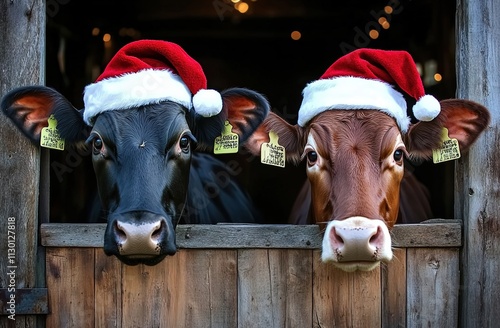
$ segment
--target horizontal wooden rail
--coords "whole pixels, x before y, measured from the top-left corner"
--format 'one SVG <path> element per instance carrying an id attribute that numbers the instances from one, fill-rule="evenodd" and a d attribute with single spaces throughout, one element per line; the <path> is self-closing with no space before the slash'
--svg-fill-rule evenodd
<path id="1" fill-rule="evenodd" d="M 193 249 L 240 248 L 268 248 L 301 249 L 320 249 L 322 242 L 322 233 L 317 225 L 269 225 L 237 224 L 219 224 L 217 225 L 178 225 L 176 229 L 177 244 L 179 248 Z M 396 225 L 392 231 L 392 247 L 458 247 L 462 245 L 461 220 L 431 220 L 418 224 Z M 47 223 L 41 225 L 41 231 L 42 245 L 49 247 L 102 247 L 106 224 L 67 224 Z"/>

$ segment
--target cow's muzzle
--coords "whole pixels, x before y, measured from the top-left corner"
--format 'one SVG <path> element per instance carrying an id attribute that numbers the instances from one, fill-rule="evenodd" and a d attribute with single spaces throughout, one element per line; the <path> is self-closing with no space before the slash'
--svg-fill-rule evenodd
<path id="1" fill-rule="evenodd" d="M 369 271 L 378 266 L 380 262 L 389 262 L 392 258 L 391 239 L 389 231 L 383 220 L 380 220 L 357 216 L 348 218 L 340 221 L 335 220 L 328 223 L 323 240 L 322 253 L 322 260 L 325 262 L 331 262 L 337 267 L 345 271 Z"/>
<path id="2" fill-rule="evenodd" d="M 105 233 L 104 250 L 107 255 L 115 255 L 124 263 L 130 265 L 134 265 L 142 263 L 148 265 L 154 265 L 158 263 L 168 255 L 172 255 L 176 253 L 175 233 L 172 221 L 164 216 L 149 212 L 139 211 L 129 212 L 111 215 L 108 219 L 108 225 Z"/>

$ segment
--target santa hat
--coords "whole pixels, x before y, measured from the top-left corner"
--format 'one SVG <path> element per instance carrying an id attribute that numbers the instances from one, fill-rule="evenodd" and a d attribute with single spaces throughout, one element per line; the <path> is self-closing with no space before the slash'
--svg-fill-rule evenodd
<path id="1" fill-rule="evenodd" d="M 315 116 L 325 110 L 342 109 L 372 109 L 382 111 L 395 119 L 403 132 L 407 131 L 410 121 L 406 111 L 407 107 L 402 93 L 394 89 L 394 85 L 417 101 L 413 108 L 413 113 L 416 119 L 424 121 L 432 121 L 440 112 L 440 103 L 432 95 L 426 95 L 421 79 L 415 64 L 410 54 L 404 51 L 388 51 L 373 49 L 358 49 L 342 57 L 332 64 L 319 79 L 307 85 L 303 91 L 303 100 L 298 115 L 298 125 L 303 126 Z"/>
<path id="2" fill-rule="evenodd" d="M 140 40 L 128 44 L 121 48 L 111 60 L 103 72 L 94 83 L 86 86 L 84 93 L 84 121 L 91 126 L 96 115 L 105 111 L 125 109 L 157 103 L 168 100 L 178 103 L 189 109 L 194 109 L 196 113 L 206 117 L 214 116 L 222 110 L 222 97 L 216 90 L 207 90 L 207 81 L 201 65 L 191 57 L 178 44 L 157 40 Z"/>

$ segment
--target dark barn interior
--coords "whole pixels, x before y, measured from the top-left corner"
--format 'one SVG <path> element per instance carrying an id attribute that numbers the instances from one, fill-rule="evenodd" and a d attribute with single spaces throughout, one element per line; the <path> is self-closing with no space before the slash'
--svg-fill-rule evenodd
<path id="1" fill-rule="evenodd" d="M 359 47 L 406 50 L 411 53 L 421 69 L 426 91 L 441 100 L 455 95 L 455 50 L 454 33 L 455 1 L 407 0 L 357 0 L 353 1 L 301 0 L 276 1 L 264 0 L 245 0 L 234 3 L 230 0 L 196 1 L 74 1 L 48 0 L 47 5 L 47 25 L 46 84 L 59 90 L 78 107 L 83 107 L 82 94 L 85 85 L 92 83 L 104 68 L 111 56 L 124 44 L 137 39 L 161 39 L 178 43 L 194 58 L 202 64 L 210 87 L 219 90 L 234 86 L 247 87 L 259 91 L 268 98 L 274 111 L 291 123 L 296 123 L 298 109 L 302 99 L 301 93 L 306 84 L 317 79 L 338 57 Z M 51 150 L 51 222 L 100 222 L 95 182 L 90 157 L 82 149 L 70 149 L 63 152 Z M 268 223 L 285 223 L 295 197 L 306 177 L 304 167 L 289 164 L 283 169 L 262 164 L 243 151 L 238 154 L 221 156 L 222 160 L 237 159 L 244 170 L 237 177 L 266 217 Z M 430 189 L 434 217 L 453 218 L 453 162 L 434 164 L 426 162 L 412 164 L 418 178 Z"/>

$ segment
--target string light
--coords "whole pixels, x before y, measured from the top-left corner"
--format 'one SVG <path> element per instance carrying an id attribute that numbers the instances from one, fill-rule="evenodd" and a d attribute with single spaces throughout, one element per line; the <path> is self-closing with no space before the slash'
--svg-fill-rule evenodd
<path id="1" fill-rule="evenodd" d="M 370 30 L 369 34 L 370 38 L 375 39 L 377 39 L 379 36 L 379 32 L 376 30 Z"/>
<path id="2" fill-rule="evenodd" d="M 291 38 L 296 41 L 300 39 L 301 37 L 301 33 L 298 31 L 293 31 L 291 34 Z"/>

